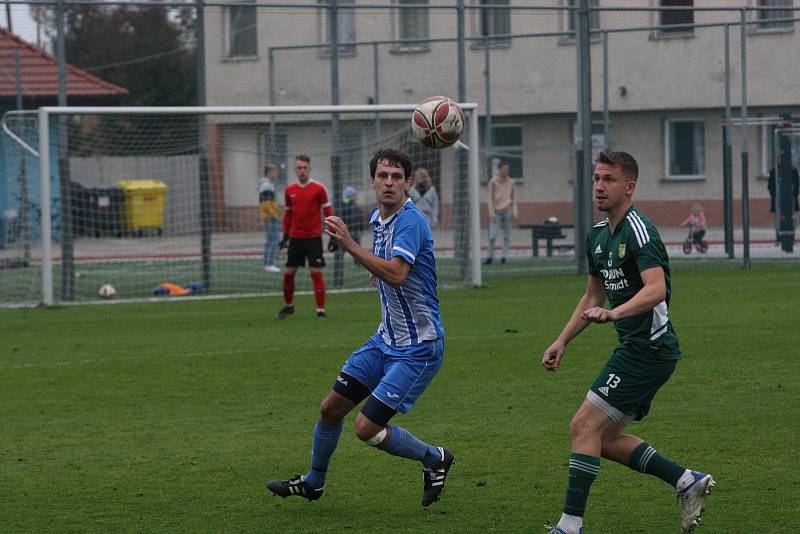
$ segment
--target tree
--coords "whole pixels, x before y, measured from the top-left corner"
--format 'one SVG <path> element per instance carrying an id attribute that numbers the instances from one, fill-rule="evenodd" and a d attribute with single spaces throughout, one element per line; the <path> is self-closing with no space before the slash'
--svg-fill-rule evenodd
<path id="1" fill-rule="evenodd" d="M 153 105 L 196 105 L 197 91 L 195 55 L 191 35 L 193 19 L 187 8 L 177 10 L 157 5 L 146 6 L 95 4 L 70 4 L 65 7 L 65 53 L 67 62 L 105 80 L 128 89 L 129 95 L 121 104 L 136 106 Z M 45 13 L 33 6 L 32 15 L 46 26 L 46 33 L 55 51 L 56 33 L 54 12 L 50 9 Z"/>
<path id="2" fill-rule="evenodd" d="M 114 103 L 130 106 L 177 106 L 196 105 L 197 97 L 196 69 L 193 34 L 194 17 L 192 8 L 171 9 L 160 5 L 139 6 L 99 4 L 70 4 L 65 7 L 65 56 L 68 63 L 128 90 L 130 95 Z M 168 123 L 141 116 L 105 116 L 100 119 L 75 117 L 71 119 L 69 143 L 71 154 L 94 154 L 111 152 L 120 155 L 143 149 L 141 143 L 172 153 L 184 153 L 196 150 L 196 144 L 177 146 L 174 142 L 177 132 L 191 131 L 196 124 L 196 117 L 172 117 Z M 54 11 L 37 9 L 34 15 L 43 23 L 54 50 L 57 36 Z M 140 139 L 140 143 L 112 147 L 101 145 L 114 136 L 130 139 Z"/>

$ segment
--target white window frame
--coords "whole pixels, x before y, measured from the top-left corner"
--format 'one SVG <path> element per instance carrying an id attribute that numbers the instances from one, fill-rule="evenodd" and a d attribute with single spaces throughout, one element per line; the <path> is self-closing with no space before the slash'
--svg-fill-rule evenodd
<path id="1" fill-rule="evenodd" d="M 254 2 L 257 0 L 241 0 L 253 2 L 254 6 L 240 5 L 233 5 L 225 7 L 223 19 L 223 24 L 225 48 L 226 52 L 225 57 L 226 60 L 247 60 L 258 59 L 259 55 L 258 36 L 258 9 Z M 233 50 L 233 46 L 231 30 L 232 20 L 232 9 L 241 8 L 249 8 L 252 7 L 254 14 L 254 23 L 256 28 L 255 33 L 255 54 L 245 55 L 234 55 Z"/>
<path id="2" fill-rule="evenodd" d="M 678 118 L 669 118 L 664 120 L 664 175 L 666 180 L 673 180 L 677 181 L 686 180 L 705 180 L 707 164 L 706 159 L 707 150 L 706 149 L 706 142 L 705 119 L 701 117 L 682 117 Z M 674 123 L 683 123 L 688 122 L 699 123 L 703 125 L 703 167 L 702 174 L 688 175 L 677 175 L 671 174 L 671 160 L 672 144 L 671 125 Z"/>
<path id="3" fill-rule="evenodd" d="M 406 38 L 402 34 L 402 29 L 404 17 L 411 13 L 423 12 L 424 14 L 422 22 L 424 31 L 420 38 L 426 39 L 430 38 L 430 17 L 431 9 L 420 8 L 419 10 L 399 9 L 395 9 L 395 20 L 394 25 L 395 33 L 398 39 Z M 425 52 L 430 50 L 430 46 L 426 41 L 413 44 L 397 44 L 392 50 L 396 52 Z M 404 4 L 423 4 L 430 5 L 430 0 L 391 0 L 394 5 Z"/>

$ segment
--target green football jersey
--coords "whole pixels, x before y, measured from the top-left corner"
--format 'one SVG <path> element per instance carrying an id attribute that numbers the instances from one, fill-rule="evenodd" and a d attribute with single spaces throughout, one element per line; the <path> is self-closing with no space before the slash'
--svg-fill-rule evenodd
<path id="1" fill-rule="evenodd" d="M 663 243 L 654 225 L 639 211 L 631 206 L 612 234 L 607 219 L 597 224 L 588 232 L 585 250 L 591 275 L 602 278 L 607 298 L 612 309 L 630 300 L 644 286 L 640 273 L 654 267 L 662 267 L 665 275 L 666 298 L 652 310 L 643 314 L 624 318 L 614 322 L 620 343 L 648 348 L 664 359 L 676 359 L 681 357 L 678 341 L 669 319 L 668 308 L 671 292 L 669 259 Z"/>

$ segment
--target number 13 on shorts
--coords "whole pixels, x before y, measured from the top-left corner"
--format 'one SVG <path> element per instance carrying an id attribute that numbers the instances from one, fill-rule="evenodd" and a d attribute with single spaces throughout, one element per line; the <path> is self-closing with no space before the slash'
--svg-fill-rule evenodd
<path id="1" fill-rule="evenodd" d="M 608 375 L 608 378 L 606 382 L 605 382 L 609 387 L 613 389 L 617 387 L 621 380 L 621 378 L 617 375 L 613 373 L 612 373 Z"/>

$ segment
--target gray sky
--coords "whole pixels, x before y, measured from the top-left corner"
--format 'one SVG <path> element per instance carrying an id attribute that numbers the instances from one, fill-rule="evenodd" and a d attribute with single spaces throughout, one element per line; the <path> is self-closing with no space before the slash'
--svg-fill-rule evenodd
<path id="1" fill-rule="evenodd" d="M 29 6 L 25 4 L 11 4 L 11 17 L 13 25 L 14 33 L 34 45 L 36 41 L 36 27 L 35 23 L 30 16 Z M 3 28 L 8 29 L 8 24 L 6 13 L 6 5 L 0 6 L 0 18 Z"/>

